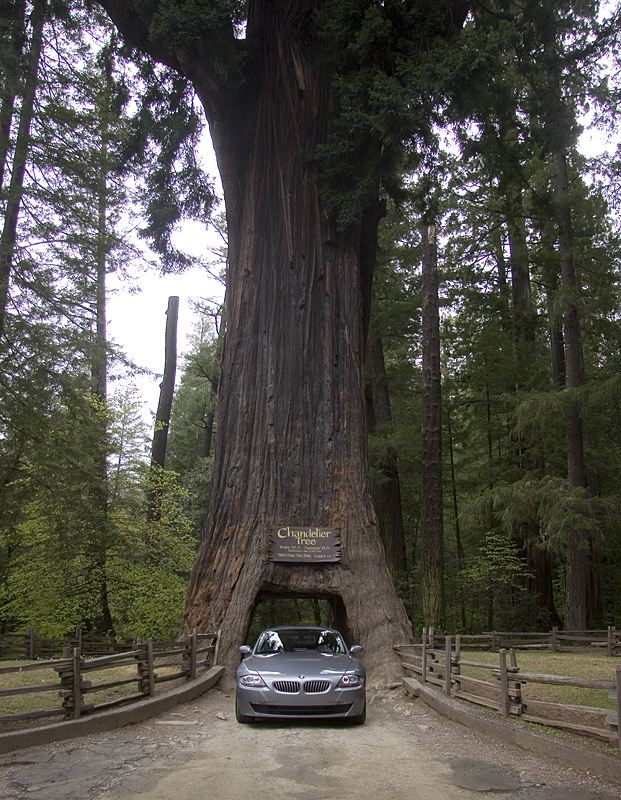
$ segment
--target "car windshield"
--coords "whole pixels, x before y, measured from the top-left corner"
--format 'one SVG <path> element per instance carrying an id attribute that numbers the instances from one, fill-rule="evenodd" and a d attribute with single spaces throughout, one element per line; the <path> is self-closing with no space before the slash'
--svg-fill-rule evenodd
<path id="1" fill-rule="evenodd" d="M 329 630 L 294 628 L 277 630 L 269 630 L 262 633 L 257 642 L 255 653 L 261 655 L 283 652 L 316 651 L 322 653 L 339 655 L 346 654 L 347 650 L 343 640 L 337 632 Z"/>

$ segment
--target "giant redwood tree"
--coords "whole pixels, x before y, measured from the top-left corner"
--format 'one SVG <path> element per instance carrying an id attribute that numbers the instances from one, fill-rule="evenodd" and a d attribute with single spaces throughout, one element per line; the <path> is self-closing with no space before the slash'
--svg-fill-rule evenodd
<path id="1" fill-rule="evenodd" d="M 337 622 L 349 640 L 366 646 L 368 664 L 377 678 L 390 678 L 398 669 L 391 645 L 411 639 L 411 625 L 391 583 L 377 526 L 367 465 L 363 359 L 382 192 L 398 190 L 395 175 L 431 123 L 429 87 L 422 87 L 418 60 L 442 44 L 460 16 L 453 1 L 336 0 L 100 0 L 128 42 L 191 80 L 202 103 L 209 123 L 225 195 L 229 241 L 226 336 L 222 357 L 214 475 L 201 549 L 190 579 L 185 616 L 187 629 L 222 629 L 222 663 L 231 666 L 237 661 L 236 646 L 244 641 L 256 604 L 274 596 L 326 598 Z M 340 528 L 342 561 L 336 563 L 307 565 L 269 562 L 268 528 L 287 525 Z M 437 66 L 437 52 L 428 62 Z"/>

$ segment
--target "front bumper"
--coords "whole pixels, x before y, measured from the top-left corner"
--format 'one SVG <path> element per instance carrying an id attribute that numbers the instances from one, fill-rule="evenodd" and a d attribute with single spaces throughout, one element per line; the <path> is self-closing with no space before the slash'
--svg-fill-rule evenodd
<path id="1" fill-rule="evenodd" d="M 271 687 L 244 687 L 237 681 L 237 708 L 242 715 L 259 719 L 345 719 L 361 715 L 365 708 L 365 686 L 342 689 L 334 687 L 324 692 L 308 694 L 304 692 L 303 686 L 298 693 L 280 692 Z"/>

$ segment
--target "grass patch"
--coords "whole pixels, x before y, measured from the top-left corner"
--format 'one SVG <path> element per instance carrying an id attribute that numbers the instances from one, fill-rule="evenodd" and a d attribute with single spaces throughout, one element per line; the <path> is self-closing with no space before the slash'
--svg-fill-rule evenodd
<path id="1" fill-rule="evenodd" d="M 553 675 L 611 680 L 615 681 L 615 660 L 596 654 L 582 654 L 516 651 L 517 663 L 520 671 L 546 675 Z M 522 685 L 522 695 L 525 701 L 531 699 L 546 702 L 588 706 L 605 709 L 615 709 L 615 703 L 604 690 L 576 687 L 526 683 Z M 489 670 L 481 668 L 462 667 L 462 673 L 498 686 L 499 682 Z M 470 654 L 462 650 L 462 658 L 498 666 L 500 657 L 497 653 L 481 652 Z"/>
<path id="2" fill-rule="evenodd" d="M 0 674 L 0 689 L 11 689 L 29 686 L 34 687 L 47 684 L 57 684 L 57 689 L 25 694 L 2 696 L 0 706 L 1 716 L 60 708 L 63 701 L 59 694 L 61 689 L 59 675 L 53 668 L 44 668 L 21 672 Z M 83 704 L 98 704 L 121 698 L 139 692 L 139 683 L 134 681 L 115 687 L 107 687 L 99 691 L 86 693 L 83 697 Z M 137 668 L 133 664 L 88 672 L 83 674 L 83 682 L 94 684 L 103 681 L 117 680 L 137 676 Z M 179 672 L 179 665 L 167 664 L 156 664 L 156 674 L 160 676 Z M 0 724 L 0 730 L 7 730 L 29 723 L 22 721 L 12 721 Z M 0 667 L 31 665 L 30 661 L 0 661 Z M 175 680 L 155 686 L 156 694 L 168 690 L 177 684 Z M 38 724 L 61 721 L 62 716 L 55 716 L 34 721 Z"/>

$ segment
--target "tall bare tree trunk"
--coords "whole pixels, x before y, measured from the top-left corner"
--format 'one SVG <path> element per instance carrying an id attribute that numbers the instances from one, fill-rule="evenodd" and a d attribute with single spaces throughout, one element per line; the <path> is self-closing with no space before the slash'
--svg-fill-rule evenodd
<path id="1" fill-rule="evenodd" d="M 95 409 L 97 435 L 96 440 L 93 515 L 96 531 L 93 556 L 98 572 L 101 612 L 100 631 L 106 635 L 114 635 L 114 625 L 109 600 L 107 573 L 107 558 L 110 536 L 108 461 L 109 448 L 107 414 L 108 343 L 107 338 L 107 306 L 106 283 L 108 264 L 108 182 L 109 174 L 108 151 L 109 131 L 108 118 L 111 82 L 111 66 L 107 65 L 103 95 L 103 104 L 99 107 L 101 142 L 99 157 L 99 174 L 97 180 L 97 238 L 95 244 L 96 281 L 95 304 L 95 336 L 91 360 L 91 391 L 99 402 L 99 408 Z"/>
<path id="2" fill-rule="evenodd" d="M 150 522 L 160 518 L 159 505 L 161 494 L 158 488 L 158 470 L 164 470 L 165 464 L 167 442 L 174 391 L 176 371 L 177 351 L 177 333 L 179 297 L 171 296 L 168 301 L 165 337 L 165 364 L 155 421 L 155 426 L 152 443 L 151 460 L 153 488 L 149 491 L 147 514 L 147 521 Z"/>
<path id="3" fill-rule="evenodd" d="M 572 231 L 566 156 L 564 152 L 555 152 L 554 158 L 559 216 L 559 247 L 561 259 L 561 279 L 565 297 L 564 330 L 566 377 L 566 385 L 569 390 L 577 390 L 585 384 L 581 358 L 581 343 L 577 303 Z M 580 530 L 570 528 L 568 533 L 565 614 L 565 628 L 572 630 L 582 630 L 586 629 L 588 542 L 586 537 Z M 568 402 L 567 417 L 567 449 L 568 481 L 573 487 L 585 488 L 586 482 L 583 442 L 582 401 L 574 394 Z"/>
<path id="4" fill-rule="evenodd" d="M 13 162 L 3 229 L 0 239 L 0 337 L 4 334 L 5 322 L 9 291 L 10 279 L 17 235 L 17 225 L 21 206 L 26 165 L 30 148 L 30 129 L 34 111 L 34 106 L 47 6 L 47 0 L 34 0 L 31 18 L 32 32 L 28 68 L 20 112 L 20 118 Z"/>
<path id="5" fill-rule="evenodd" d="M 7 164 L 7 160 L 11 145 L 10 136 L 15 104 L 21 77 L 21 60 L 25 39 L 26 4 L 24 0 L 17 0 L 17 2 L 9 3 L 5 2 L 0 5 L 0 12 L 5 18 L 5 29 L 8 41 L 3 45 L 4 49 L 3 60 L 0 70 L 3 74 L 3 81 L 0 90 L 0 189 L 4 184 L 4 175 Z"/>
<path id="6" fill-rule="evenodd" d="M 426 626 L 439 627 L 444 611 L 444 542 L 443 519 L 441 390 L 440 337 L 436 233 L 435 225 L 423 227 L 422 234 L 423 247 L 422 270 L 422 470 L 421 527 L 421 582 L 423 605 L 423 621 Z"/>
<path id="7" fill-rule="evenodd" d="M 393 573 L 403 573 L 407 569 L 404 528 L 401 499 L 401 494 L 397 456 L 393 447 L 387 446 L 379 459 L 372 466 L 381 472 L 383 480 L 373 486 L 374 506 L 377 514 L 380 534 L 385 547 L 387 562 Z M 381 336 L 371 326 L 367 342 L 365 370 L 367 377 L 366 397 L 367 401 L 367 417 L 369 432 L 373 432 L 377 425 L 390 425 L 392 419 Z"/>

